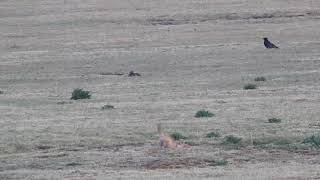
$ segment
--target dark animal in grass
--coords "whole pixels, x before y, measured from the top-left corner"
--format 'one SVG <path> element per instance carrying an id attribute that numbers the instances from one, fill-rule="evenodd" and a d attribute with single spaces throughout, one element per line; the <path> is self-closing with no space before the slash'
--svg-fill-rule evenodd
<path id="1" fill-rule="evenodd" d="M 136 76 L 140 76 L 142 75 L 133 71 L 130 71 L 128 75 L 130 77 Z"/>
<path id="2" fill-rule="evenodd" d="M 269 41 L 268 38 L 262 38 L 264 39 L 264 43 L 265 47 L 269 49 L 274 48 L 278 48 L 278 47 Z"/>

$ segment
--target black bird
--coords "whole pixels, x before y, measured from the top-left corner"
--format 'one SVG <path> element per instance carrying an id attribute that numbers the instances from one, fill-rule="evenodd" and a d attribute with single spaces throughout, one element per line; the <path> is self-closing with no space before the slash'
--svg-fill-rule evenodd
<path id="1" fill-rule="evenodd" d="M 264 43 L 265 47 L 269 49 L 270 48 L 278 48 L 278 47 L 269 41 L 268 38 L 262 38 L 264 39 Z"/>

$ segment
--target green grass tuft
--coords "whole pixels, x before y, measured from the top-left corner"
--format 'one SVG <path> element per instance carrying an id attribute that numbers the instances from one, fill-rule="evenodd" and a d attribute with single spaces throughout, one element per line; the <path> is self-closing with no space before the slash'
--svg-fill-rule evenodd
<path id="1" fill-rule="evenodd" d="M 258 87 L 254 84 L 249 84 L 251 83 L 247 84 L 242 88 L 246 90 L 256 89 Z"/>
<path id="2" fill-rule="evenodd" d="M 187 137 L 182 134 L 178 132 L 173 132 L 175 133 L 170 134 L 170 138 L 171 137 L 175 140 L 187 139 Z"/>
<path id="3" fill-rule="evenodd" d="M 223 143 L 226 144 L 239 144 L 242 140 L 242 138 L 231 135 L 227 136 L 226 136 Z"/>
<path id="4" fill-rule="evenodd" d="M 229 163 L 228 162 L 227 160 L 211 160 L 206 162 L 210 163 L 209 164 L 209 166 L 225 166 Z"/>
<path id="5" fill-rule="evenodd" d="M 101 109 L 103 110 L 114 109 L 114 106 L 110 105 L 104 105 L 104 107 L 103 105 Z"/>
<path id="6" fill-rule="evenodd" d="M 266 138 L 254 139 L 253 141 L 253 145 L 258 146 L 272 145 L 284 146 L 285 145 L 293 144 L 296 142 L 293 140 L 291 140 L 287 138 L 279 137 L 269 137 L 271 138 Z"/>
<path id="7" fill-rule="evenodd" d="M 318 148 L 320 148 L 320 134 L 315 134 L 317 135 L 313 135 L 304 139 L 303 143 L 310 144 L 315 147 Z"/>
<path id="8" fill-rule="evenodd" d="M 221 137 L 221 135 L 217 132 L 211 132 L 207 134 L 206 137 L 209 138 L 214 138 Z"/>
<path id="9" fill-rule="evenodd" d="M 266 81 L 266 78 L 262 76 L 261 77 L 257 77 L 253 80 L 256 81 Z"/>
<path id="10" fill-rule="evenodd" d="M 72 95 L 71 99 L 73 100 L 84 99 L 90 99 L 91 97 L 91 95 L 89 91 L 84 91 L 83 89 L 77 88 L 78 89 L 74 89 L 73 93 L 72 91 Z"/>
<path id="11" fill-rule="evenodd" d="M 208 111 L 204 110 L 199 110 L 195 115 L 196 118 L 207 117 L 212 117 L 216 115 Z"/>
<path id="12" fill-rule="evenodd" d="M 281 123 L 282 120 L 278 118 L 271 118 L 267 120 L 269 121 L 267 122 L 272 123 Z"/>

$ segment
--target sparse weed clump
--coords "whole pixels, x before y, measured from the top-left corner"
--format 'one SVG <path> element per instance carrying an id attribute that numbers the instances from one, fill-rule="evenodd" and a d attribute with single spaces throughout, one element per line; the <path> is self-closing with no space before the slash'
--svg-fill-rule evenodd
<path id="1" fill-rule="evenodd" d="M 307 144 L 311 144 L 313 146 L 317 148 L 320 148 L 320 132 L 319 134 L 313 135 L 304 139 L 303 143 Z"/>
<path id="2" fill-rule="evenodd" d="M 78 166 L 83 165 L 81 163 L 73 162 L 69 162 L 71 163 L 67 163 L 66 166 Z"/>
<path id="3" fill-rule="evenodd" d="M 206 137 L 207 138 L 216 138 L 221 137 L 220 133 L 216 132 L 211 132 L 207 134 Z"/>
<path id="4" fill-rule="evenodd" d="M 231 135 L 227 136 L 226 136 L 223 142 L 225 144 L 239 144 L 242 140 L 242 138 Z"/>
<path id="5" fill-rule="evenodd" d="M 178 132 L 173 132 L 175 133 L 170 134 L 170 137 L 174 139 L 175 140 L 187 139 L 187 137 L 182 134 Z"/>
<path id="6" fill-rule="evenodd" d="M 104 107 L 103 105 L 101 109 L 103 110 L 114 109 L 114 106 L 112 105 L 104 105 Z"/>
<path id="7" fill-rule="evenodd" d="M 15 42 L 14 44 L 9 47 L 13 49 L 17 49 L 21 46 L 18 46 Z"/>
<path id="8" fill-rule="evenodd" d="M 280 138 L 273 141 L 274 146 L 275 145 L 282 146 L 288 145 L 293 143 L 292 140 L 287 139 L 283 138 Z"/>
<path id="9" fill-rule="evenodd" d="M 257 77 L 253 80 L 256 81 L 266 81 L 266 78 L 262 76 L 258 77 Z"/>
<path id="10" fill-rule="evenodd" d="M 4 94 L 4 92 L 0 90 L 0 94 Z"/>
<path id="11" fill-rule="evenodd" d="M 208 111 L 204 110 L 199 110 L 195 115 L 196 118 L 207 117 L 212 117 L 216 115 Z"/>
<path id="12" fill-rule="evenodd" d="M 253 141 L 253 145 L 256 146 L 261 146 L 261 147 L 270 145 L 279 146 L 285 146 L 296 143 L 296 141 L 295 140 L 282 137 L 269 137 L 271 138 L 267 138 L 255 139 Z"/>
<path id="13" fill-rule="evenodd" d="M 304 140 L 304 142 L 301 138 L 297 137 L 264 137 L 262 138 L 253 139 L 251 144 L 258 148 L 269 149 L 283 149 L 292 151 L 299 150 L 306 150 L 310 149 L 310 143 L 306 142 L 309 140 Z"/>
<path id="14" fill-rule="evenodd" d="M 267 122 L 272 123 L 281 123 L 282 120 L 278 118 L 271 118 L 267 120 L 269 121 Z"/>
<path id="15" fill-rule="evenodd" d="M 56 103 L 60 105 L 68 104 L 72 104 L 72 102 L 66 101 L 60 101 Z"/>
<path id="16" fill-rule="evenodd" d="M 78 89 L 74 89 L 73 93 L 72 91 L 72 95 L 71 99 L 73 100 L 84 99 L 90 99 L 91 97 L 91 95 L 89 91 L 84 91 L 83 89 L 77 88 Z"/>
<path id="17" fill-rule="evenodd" d="M 207 161 L 209 166 L 226 166 L 228 163 L 228 161 L 223 159 L 221 160 L 209 160 Z"/>
<path id="18" fill-rule="evenodd" d="M 258 87 L 254 84 L 249 83 L 249 84 L 244 85 L 243 89 L 246 90 L 250 90 L 255 89 Z"/>

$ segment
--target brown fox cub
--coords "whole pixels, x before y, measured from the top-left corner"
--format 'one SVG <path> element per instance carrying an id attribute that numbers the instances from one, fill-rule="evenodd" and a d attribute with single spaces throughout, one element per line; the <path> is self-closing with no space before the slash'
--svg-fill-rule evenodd
<path id="1" fill-rule="evenodd" d="M 177 147 L 178 145 L 170 136 L 166 134 L 162 131 L 161 124 L 158 124 L 157 127 L 158 132 L 160 137 L 159 136 L 160 147 L 170 148 L 173 149 Z"/>

